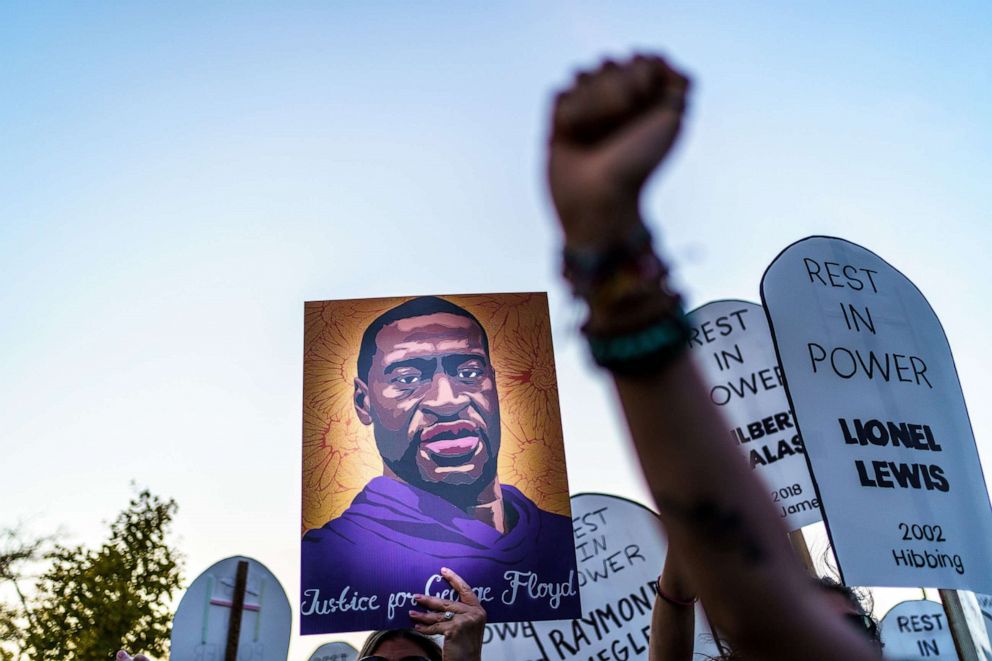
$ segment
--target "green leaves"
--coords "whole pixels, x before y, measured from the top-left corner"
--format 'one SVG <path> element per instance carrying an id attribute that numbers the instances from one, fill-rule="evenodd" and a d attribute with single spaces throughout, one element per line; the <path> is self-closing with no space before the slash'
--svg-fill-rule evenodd
<path id="1" fill-rule="evenodd" d="M 25 657 L 40 660 L 80 660 L 111 659 L 119 648 L 138 650 L 153 656 L 166 656 L 171 625 L 171 597 L 181 586 L 181 556 L 166 543 L 172 520 L 177 510 L 175 500 L 163 500 L 145 490 L 137 494 L 111 525 L 109 539 L 96 549 L 58 545 L 47 555 L 50 565 L 38 579 L 34 596 L 28 599 L 23 620 L 27 625 L 19 642 Z"/>

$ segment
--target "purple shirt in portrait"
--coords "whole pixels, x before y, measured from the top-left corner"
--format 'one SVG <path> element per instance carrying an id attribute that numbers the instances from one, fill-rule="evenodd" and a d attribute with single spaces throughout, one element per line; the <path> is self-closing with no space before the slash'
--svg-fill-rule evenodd
<path id="1" fill-rule="evenodd" d="M 302 542 L 301 585 L 301 634 L 409 627 L 412 623 L 407 612 L 416 608 L 404 593 L 436 594 L 451 587 L 439 577 L 427 584 L 443 565 L 454 570 L 482 596 L 489 622 L 571 619 L 581 615 L 571 519 L 542 510 L 513 486 L 501 485 L 509 530 L 504 534 L 473 518 L 443 498 L 384 476 L 372 479 L 343 514 L 318 529 L 307 531 Z"/>

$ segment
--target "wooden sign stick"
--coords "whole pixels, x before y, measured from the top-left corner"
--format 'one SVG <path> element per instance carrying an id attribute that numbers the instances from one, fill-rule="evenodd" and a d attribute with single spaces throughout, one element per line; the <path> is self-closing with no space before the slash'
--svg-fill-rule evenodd
<path id="1" fill-rule="evenodd" d="M 816 572 L 813 561 L 803 534 L 801 528 L 788 533 L 789 540 L 797 557 L 798 557 L 811 576 L 816 577 Z"/>
<path id="2" fill-rule="evenodd" d="M 236 661 L 237 656 L 247 583 L 247 576 L 249 563 L 241 559 L 238 564 L 232 604 L 230 614 L 225 655 L 225 661 Z"/>
<path id="3" fill-rule="evenodd" d="M 965 616 L 957 590 L 940 589 L 939 592 L 947 618 L 949 628 L 958 654 L 958 658 L 962 661 L 981 661 Z"/>

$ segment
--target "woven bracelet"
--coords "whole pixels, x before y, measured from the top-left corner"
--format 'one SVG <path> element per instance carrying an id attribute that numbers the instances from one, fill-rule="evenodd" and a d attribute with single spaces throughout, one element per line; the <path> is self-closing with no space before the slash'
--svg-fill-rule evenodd
<path id="1" fill-rule="evenodd" d="M 567 246 L 563 251 L 563 274 L 572 285 L 574 295 L 588 299 L 591 293 L 617 276 L 618 271 L 633 269 L 635 271 L 657 268 L 644 259 L 647 255 L 657 261 L 652 250 L 652 236 L 644 225 L 638 225 L 627 234 L 603 249 L 581 249 Z"/>
<path id="2" fill-rule="evenodd" d="M 689 326 L 680 307 L 676 312 L 638 330 L 617 335 L 604 336 L 586 335 L 594 361 L 599 365 L 618 375 L 633 376 L 655 373 L 663 369 L 686 351 L 688 347 Z"/>

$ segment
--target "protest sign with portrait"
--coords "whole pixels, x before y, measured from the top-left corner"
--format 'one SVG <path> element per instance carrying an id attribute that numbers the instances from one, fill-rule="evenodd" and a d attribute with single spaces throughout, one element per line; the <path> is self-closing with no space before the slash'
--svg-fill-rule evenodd
<path id="1" fill-rule="evenodd" d="M 452 568 L 474 588 L 491 622 L 558 619 L 579 615 L 579 597 L 554 361 L 546 294 L 521 293 L 309 302 L 305 306 L 301 633 L 308 634 L 409 626 L 414 593 L 452 598 L 451 588 L 439 574 L 442 567 Z"/>

